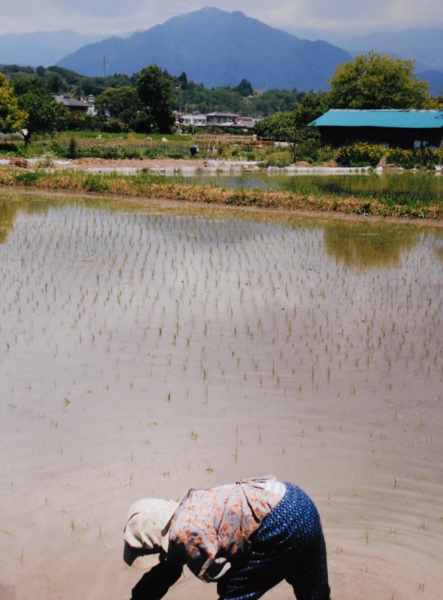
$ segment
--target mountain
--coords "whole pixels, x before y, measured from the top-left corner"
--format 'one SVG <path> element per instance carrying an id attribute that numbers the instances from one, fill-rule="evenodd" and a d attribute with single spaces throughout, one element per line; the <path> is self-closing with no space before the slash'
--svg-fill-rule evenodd
<path id="1" fill-rule="evenodd" d="M 418 76 L 422 81 L 427 81 L 431 88 L 431 94 L 436 97 L 437 96 L 443 96 L 443 72 L 431 70 L 418 74 Z"/>
<path id="2" fill-rule="evenodd" d="M 0 64 L 15 64 L 35 67 L 40 66 L 46 67 L 54 64 L 64 56 L 88 44 L 102 40 L 108 36 L 104 35 L 85 35 L 66 30 L 65 31 L 45 32 L 40 32 L 21 34 L 6 34 L 0 35 Z"/>
<path id="3" fill-rule="evenodd" d="M 237 85 L 244 78 L 248 79 L 255 89 L 285 88 L 303 91 L 327 89 L 327 80 L 333 73 L 337 65 L 352 59 L 349 53 L 326 42 L 302 40 L 288 33 L 273 28 L 238 11 L 232 13 L 214 8 L 205 8 L 191 13 L 172 18 L 165 23 L 123 39 L 113 37 L 94 44 L 90 44 L 59 61 L 58 65 L 89 76 L 102 75 L 104 55 L 108 73 L 135 73 L 150 64 L 155 64 L 175 75 L 185 72 L 190 80 L 203 83 L 207 87 L 215 87 L 223 85 Z"/>
<path id="4" fill-rule="evenodd" d="M 385 53 L 405 59 L 416 59 L 416 73 L 432 70 L 443 71 L 443 30 L 430 28 L 416 28 L 393 32 L 375 32 L 367 35 L 357 36 L 327 32 L 322 30 L 295 29 L 294 33 L 311 40 L 323 39 L 344 49 L 354 55 L 368 52 L 374 50 L 381 53 Z"/>

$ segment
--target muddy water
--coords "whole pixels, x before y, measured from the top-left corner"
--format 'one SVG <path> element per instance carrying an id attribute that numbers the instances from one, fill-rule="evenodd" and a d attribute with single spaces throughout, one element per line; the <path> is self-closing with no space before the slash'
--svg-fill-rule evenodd
<path id="1" fill-rule="evenodd" d="M 11 205 L 3 202 L 0 226 L 0 316 L 1 431 L 0 599 L 5 600 L 114 600 L 127 598 L 140 573 L 126 569 L 121 558 L 124 517 L 131 501 L 146 496 L 178 498 L 188 487 L 213 486 L 249 476 L 272 473 L 307 490 L 318 506 L 325 529 L 333 600 L 443 598 L 442 412 L 443 401 L 443 234 L 410 226 L 297 220 L 285 223 L 221 216 L 134 213 L 69 203 L 57 207 L 44 202 Z M 170 600 L 216 598 L 215 588 L 187 575 L 169 593 Z M 290 599 L 291 591 L 284 583 L 267 595 L 277 600 Z"/>

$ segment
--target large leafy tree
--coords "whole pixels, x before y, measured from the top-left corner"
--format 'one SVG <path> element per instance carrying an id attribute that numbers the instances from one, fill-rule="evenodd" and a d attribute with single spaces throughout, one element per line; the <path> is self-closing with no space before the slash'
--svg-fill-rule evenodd
<path id="1" fill-rule="evenodd" d="M 331 108 L 358 109 L 403 109 L 412 108 L 417 109 L 432 108 L 433 102 L 429 95 L 430 86 L 425 82 L 420 81 L 414 73 L 415 61 L 396 58 L 372 51 L 368 54 L 359 55 L 352 61 L 339 65 L 329 81 L 331 88 L 329 99 Z"/>
<path id="2" fill-rule="evenodd" d="M 292 141 L 296 127 L 296 113 L 292 111 L 280 112 L 268 117 L 266 117 L 257 122 L 254 128 L 254 131 L 258 136 L 280 141 Z"/>
<path id="3" fill-rule="evenodd" d="M 136 85 L 139 97 L 143 105 L 145 115 L 139 119 L 140 123 L 144 117 L 145 128 L 149 131 L 158 131 L 161 133 L 165 133 L 169 132 L 174 122 L 174 116 L 171 109 L 173 102 L 173 83 L 168 77 L 164 76 L 160 68 L 156 65 L 150 65 L 142 70 L 138 77 Z"/>
<path id="4" fill-rule="evenodd" d="M 295 112 L 295 118 L 296 126 L 300 129 L 309 125 L 309 124 L 329 110 L 329 94 L 322 92 L 315 93 L 311 92 L 304 96 L 300 105 Z"/>
<path id="5" fill-rule="evenodd" d="M 28 116 L 26 112 L 20 109 L 17 97 L 15 96 L 13 88 L 4 74 L 0 72 L 0 132 L 12 132 L 17 131 L 23 128 Z"/>
<path id="6" fill-rule="evenodd" d="M 29 143 L 32 135 L 36 134 L 52 133 L 65 127 L 67 115 L 65 107 L 61 104 L 56 102 L 54 98 L 48 89 L 37 77 L 25 79 L 17 79 L 13 82 L 15 94 L 17 95 L 19 107 L 28 114 L 26 121 L 26 133 L 24 133 L 25 143 Z"/>
<path id="7" fill-rule="evenodd" d="M 317 128 L 313 127 L 308 127 L 302 118 L 297 118 L 297 111 L 293 112 L 281 112 L 261 120 L 254 126 L 254 131 L 258 136 L 280 141 L 288 142 L 293 162 L 299 160 L 302 155 L 316 155 L 320 144 L 320 137 Z"/>
<path id="8" fill-rule="evenodd" d="M 95 106 L 97 113 L 102 116 L 108 116 L 121 122 L 128 128 L 136 117 L 138 112 L 142 107 L 137 91 L 133 87 L 127 86 L 118 88 L 111 88 L 105 91 L 96 99 Z"/>
<path id="9" fill-rule="evenodd" d="M 310 137 L 309 131 L 304 131 L 308 125 L 310 123 L 323 114 L 329 109 L 329 98 L 327 93 L 321 92 L 315 93 L 311 92 L 302 96 L 301 102 L 295 110 L 278 112 L 270 116 L 260 120 L 255 126 L 254 130 L 257 135 L 275 140 L 286 141 L 291 141 L 301 136 L 306 139 Z"/>

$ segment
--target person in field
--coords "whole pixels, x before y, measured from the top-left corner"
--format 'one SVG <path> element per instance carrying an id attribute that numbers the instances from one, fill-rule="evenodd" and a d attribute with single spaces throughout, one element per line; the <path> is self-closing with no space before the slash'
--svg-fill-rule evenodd
<path id="1" fill-rule="evenodd" d="M 292 586 L 297 600 L 330 600 L 330 590 L 328 580 L 326 550 L 320 518 L 314 503 L 302 490 L 290 483 L 277 481 L 272 475 L 265 477 L 241 480 L 236 483 L 210 489 L 190 489 L 179 502 L 156 499 L 143 499 L 132 504 L 129 510 L 124 531 L 124 560 L 128 565 L 148 571 L 132 590 L 132 600 L 160 600 L 181 576 L 184 565 L 188 566 L 192 573 L 205 582 L 216 582 L 220 600 L 256 600 L 284 579 Z"/>

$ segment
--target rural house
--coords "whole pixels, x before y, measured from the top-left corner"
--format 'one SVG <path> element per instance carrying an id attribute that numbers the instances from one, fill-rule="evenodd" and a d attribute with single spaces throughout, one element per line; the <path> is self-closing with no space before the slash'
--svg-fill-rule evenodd
<path id="1" fill-rule="evenodd" d="M 202 126 L 206 126 L 206 115 L 197 113 L 199 114 L 184 114 L 179 117 L 179 123 L 186 125 Z"/>
<path id="2" fill-rule="evenodd" d="M 411 109 L 399 110 L 388 109 L 376 110 L 346 110 L 332 109 L 308 125 L 316 125 L 320 132 L 323 143 L 331 144 L 335 146 L 347 145 L 357 142 L 364 142 L 408 149 L 424 147 L 443 147 L 443 110 L 415 110 Z"/>
<path id="3" fill-rule="evenodd" d="M 74 112 L 88 114 L 86 113 L 90 112 L 91 105 L 80 100 L 70 97 L 59 94 L 53 94 L 54 99 L 59 103 L 63 104 L 70 112 Z"/>
<path id="4" fill-rule="evenodd" d="M 232 113 L 226 112 L 213 112 L 206 115 L 207 119 L 207 125 L 209 126 L 228 127 L 232 127 L 235 123 L 238 115 Z"/>

